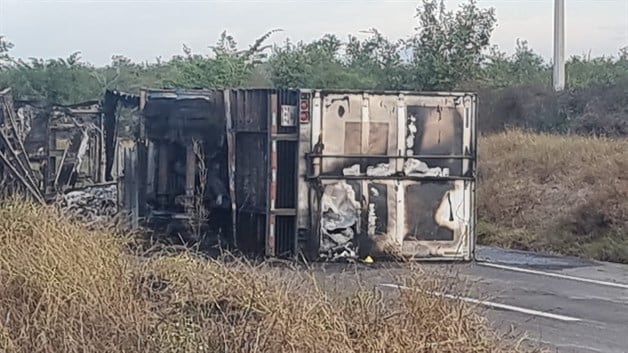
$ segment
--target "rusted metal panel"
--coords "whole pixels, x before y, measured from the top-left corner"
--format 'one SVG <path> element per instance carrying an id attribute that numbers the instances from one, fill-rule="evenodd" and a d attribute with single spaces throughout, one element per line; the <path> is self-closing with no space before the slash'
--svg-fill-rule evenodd
<path id="1" fill-rule="evenodd" d="M 118 198 L 118 211 L 129 216 L 133 227 L 139 226 L 139 205 L 138 194 L 139 194 L 137 174 L 137 150 L 135 142 L 124 141 L 120 141 L 118 146 L 116 160 L 116 173 Z"/>
<path id="2" fill-rule="evenodd" d="M 122 168 L 117 168 L 116 163 L 122 164 L 118 159 L 118 148 L 120 142 L 125 143 L 130 139 L 120 136 L 120 130 L 118 122 L 120 117 L 119 112 L 121 108 L 131 109 L 138 112 L 140 104 L 140 96 L 114 90 L 106 90 L 102 102 L 102 124 L 105 135 L 104 148 L 104 154 L 106 158 L 104 173 L 105 180 L 112 181 L 117 177 L 117 172 L 113 170 Z"/>
<path id="3" fill-rule="evenodd" d="M 187 213 L 193 212 L 193 201 L 195 196 L 196 188 L 196 176 L 197 164 L 196 157 L 193 144 L 191 142 L 186 145 L 186 154 L 185 185 L 185 203 L 184 203 Z"/>
<path id="4" fill-rule="evenodd" d="M 158 166 L 156 179 L 158 184 L 157 185 L 156 200 L 162 208 L 166 208 L 168 203 L 171 201 L 169 195 L 170 189 L 169 177 L 170 173 L 169 168 L 170 164 L 169 145 L 166 141 L 156 141 L 155 143 L 158 147 Z M 150 185 L 151 189 L 147 194 L 151 195 L 155 184 L 152 183 L 146 187 L 148 188 Z M 148 179 L 155 179 L 155 173 L 151 172 L 151 177 Z"/>

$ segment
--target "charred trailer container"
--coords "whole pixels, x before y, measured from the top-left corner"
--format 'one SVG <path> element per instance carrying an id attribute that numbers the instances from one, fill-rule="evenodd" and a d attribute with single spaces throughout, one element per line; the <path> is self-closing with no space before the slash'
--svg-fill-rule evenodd
<path id="1" fill-rule="evenodd" d="M 208 205 L 215 208 L 219 202 L 224 212 L 209 218 L 209 223 L 220 221 L 231 245 L 246 252 L 257 252 L 273 257 L 292 257 L 303 255 L 310 259 L 330 259 L 355 256 L 398 257 L 414 259 L 467 260 L 473 259 L 475 237 L 476 128 L 477 98 L 474 93 L 440 93 L 318 90 L 230 89 L 205 94 L 201 92 L 148 91 L 142 93 L 137 175 L 138 185 L 137 203 L 140 215 L 159 212 L 184 215 L 187 210 L 175 207 L 174 194 L 181 193 L 191 198 L 196 189 L 190 136 L 203 140 L 205 151 L 214 156 L 205 163 L 216 167 L 214 180 L 228 195 L 210 197 Z M 176 160 L 188 161 L 186 185 L 176 191 L 169 183 L 171 170 Z M 174 154 L 167 158 L 161 153 Z"/>
<path id="2" fill-rule="evenodd" d="M 471 93 L 436 93 L 313 90 L 225 90 L 225 108 L 228 131 L 229 166 L 231 174 L 235 240 L 240 244 L 260 244 L 263 238 L 266 256 L 279 256 L 304 254 L 309 258 L 334 258 L 346 256 L 387 256 L 417 259 L 468 260 L 473 258 L 475 238 L 475 201 L 477 96 Z"/>

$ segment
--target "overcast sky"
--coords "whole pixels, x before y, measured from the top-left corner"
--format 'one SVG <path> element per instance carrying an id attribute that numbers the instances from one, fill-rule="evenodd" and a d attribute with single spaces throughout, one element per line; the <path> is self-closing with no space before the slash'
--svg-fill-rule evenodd
<path id="1" fill-rule="evenodd" d="M 207 52 L 207 46 L 213 44 L 224 29 L 230 32 L 242 46 L 246 46 L 268 30 L 280 27 L 284 32 L 273 35 L 272 41 L 279 42 L 288 37 L 294 40 L 311 40 L 327 33 L 334 33 L 342 37 L 373 27 L 393 39 L 404 37 L 413 31 L 416 21 L 413 17 L 420 0 L 377 1 L 339 0 L 334 1 L 258 0 L 219 1 L 215 0 L 104 0 L 97 1 L 77 0 L 0 0 L 0 33 L 16 45 L 12 53 L 18 57 L 65 57 L 75 51 L 81 51 L 84 59 L 98 65 L 108 63 L 113 54 L 123 54 L 133 59 L 154 61 L 156 57 L 168 58 L 182 52 L 182 43 L 188 45 L 196 52 Z M 568 55 L 616 55 L 620 47 L 628 46 L 628 0 L 566 0 L 566 47 Z M 480 6 L 496 8 L 498 23 L 492 42 L 511 53 L 517 38 L 527 39 L 532 48 L 548 59 L 552 53 L 553 0 L 479 0 Z M 462 1 L 448 0 L 447 8 L 455 8 Z"/>

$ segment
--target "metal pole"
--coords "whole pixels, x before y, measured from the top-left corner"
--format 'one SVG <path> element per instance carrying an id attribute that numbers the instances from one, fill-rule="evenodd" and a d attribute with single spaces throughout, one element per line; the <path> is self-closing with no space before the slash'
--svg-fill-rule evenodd
<path id="1" fill-rule="evenodd" d="M 564 0 L 555 0 L 554 21 L 554 57 L 553 80 L 554 91 L 562 91 L 565 87 L 565 60 L 564 53 L 565 43 L 564 36 L 565 32 L 564 9 Z"/>

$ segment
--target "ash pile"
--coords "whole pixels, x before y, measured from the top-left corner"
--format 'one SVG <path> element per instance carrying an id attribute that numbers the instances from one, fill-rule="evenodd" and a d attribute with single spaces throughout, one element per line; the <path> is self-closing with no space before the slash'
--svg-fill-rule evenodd
<path id="1" fill-rule="evenodd" d="M 61 210 L 73 219 L 88 226 L 101 225 L 107 224 L 115 218 L 117 213 L 117 188 L 116 184 L 91 186 L 80 190 L 74 190 L 58 196 L 57 204 L 60 206 Z"/>

